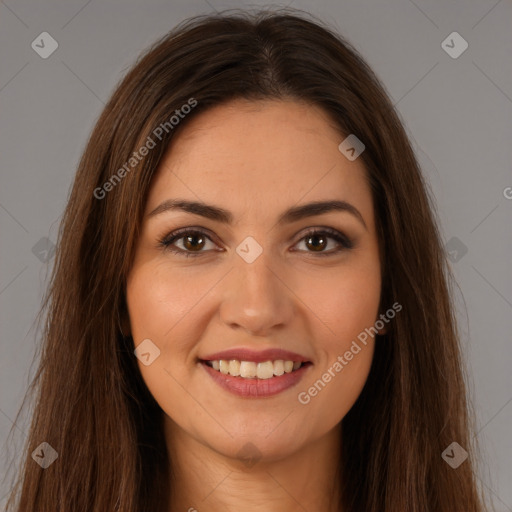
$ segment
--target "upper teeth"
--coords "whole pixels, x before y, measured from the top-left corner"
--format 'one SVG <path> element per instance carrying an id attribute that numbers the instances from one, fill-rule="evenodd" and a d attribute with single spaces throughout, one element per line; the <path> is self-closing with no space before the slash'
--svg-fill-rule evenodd
<path id="1" fill-rule="evenodd" d="M 251 378 L 268 379 L 274 376 L 279 376 L 285 373 L 289 373 L 301 367 L 302 363 L 298 362 L 280 360 L 272 361 L 259 362 L 232 360 L 215 360 L 207 362 L 214 369 L 219 371 L 224 374 L 246 378 Z"/>

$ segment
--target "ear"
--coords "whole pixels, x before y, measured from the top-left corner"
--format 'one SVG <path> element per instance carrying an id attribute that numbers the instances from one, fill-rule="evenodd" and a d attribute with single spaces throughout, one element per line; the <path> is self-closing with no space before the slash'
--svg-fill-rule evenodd
<path id="1" fill-rule="evenodd" d="M 121 317 L 121 327 L 122 331 L 121 331 L 124 337 L 130 337 L 131 335 L 131 328 L 128 316 L 127 314 L 123 314 Z"/>
<path id="2" fill-rule="evenodd" d="M 385 326 L 382 329 L 378 329 L 378 335 L 381 336 L 387 334 L 388 330 L 388 328 L 389 327 Z"/>
<path id="3" fill-rule="evenodd" d="M 119 325 L 120 331 L 121 329 L 121 334 L 125 337 L 131 337 L 131 328 L 128 310 L 127 311 L 126 301 L 123 295 L 118 313 Z"/>
<path id="4" fill-rule="evenodd" d="M 381 312 L 380 312 L 376 320 L 374 325 L 377 330 L 377 334 L 381 336 L 388 333 L 389 328 L 388 326 L 389 320 L 385 314 Z"/>

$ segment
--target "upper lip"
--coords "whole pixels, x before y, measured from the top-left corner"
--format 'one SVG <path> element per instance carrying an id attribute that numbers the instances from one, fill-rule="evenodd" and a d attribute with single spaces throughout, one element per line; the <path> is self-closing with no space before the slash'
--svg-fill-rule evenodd
<path id="1" fill-rule="evenodd" d="M 273 361 L 278 360 L 287 360 L 297 362 L 310 362 L 307 358 L 299 354 L 290 351 L 274 348 L 256 351 L 251 349 L 243 348 L 235 348 L 218 352 L 199 358 L 202 360 L 208 361 L 221 360 L 233 360 L 257 362 Z"/>

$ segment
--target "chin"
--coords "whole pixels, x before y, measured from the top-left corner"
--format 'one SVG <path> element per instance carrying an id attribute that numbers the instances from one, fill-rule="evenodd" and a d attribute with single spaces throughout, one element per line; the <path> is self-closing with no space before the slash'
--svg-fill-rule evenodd
<path id="1" fill-rule="evenodd" d="M 261 438 L 236 438 L 226 447 L 222 446 L 219 452 L 230 459 L 239 461 L 242 469 L 249 469 L 260 463 L 270 463 L 285 459 L 296 452 L 302 447 L 295 442 L 283 443 L 283 440 L 277 438 L 272 442 L 262 436 Z"/>
<path id="2" fill-rule="evenodd" d="M 303 445 L 307 442 L 307 437 L 305 433 L 302 434 L 294 429 L 292 431 L 283 427 L 283 425 L 278 426 L 279 421 L 272 423 L 272 427 L 269 423 L 263 424 L 253 424 L 244 429 L 236 429 L 232 428 L 229 432 L 232 437 L 228 435 L 213 439 L 204 438 L 204 443 L 208 445 L 215 451 L 231 459 L 246 460 L 254 460 L 271 462 L 285 458 L 300 450 Z"/>

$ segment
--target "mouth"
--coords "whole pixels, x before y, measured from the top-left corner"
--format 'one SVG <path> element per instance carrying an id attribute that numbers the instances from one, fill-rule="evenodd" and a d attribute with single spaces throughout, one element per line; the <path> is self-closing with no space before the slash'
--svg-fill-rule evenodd
<path id="1" fill-rule="evenodd" d="M 286 360 L 270 360 L 261 362 L 251 361 L 243 361 L 235 359 L 227 360 L 201 360 L 202 363 L 210 367 L 215 371 L 225 375 L 229 375 L 233 377 L 238 377 L 244 379 L 254 379 L 263 380 L 270 379 L 295 372 L 304 366 L 312 364 L 309 362 Z"/>
<path id="2" fill-rule="evenodd" d="M 288 352 L 271 350 L 261 352 L 233 351 L 223 352 L 221 357 L 214 355 L 204 359 L 199 359 L 198 362 L 213 381 L 225 390 L 237 396 L 245 398 L 261 398 L 274 396 L 297 385 L 313 363 L 299 355 Z"/>

